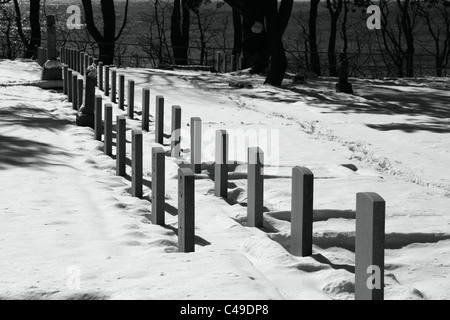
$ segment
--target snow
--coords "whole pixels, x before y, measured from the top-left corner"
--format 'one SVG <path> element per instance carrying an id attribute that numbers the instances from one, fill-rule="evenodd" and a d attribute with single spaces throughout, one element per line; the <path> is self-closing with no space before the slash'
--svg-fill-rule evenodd
<path id="1" fill-rule="evenodd" d="M 94 140 L 92 129 L 75 126 L 75 111 L 62 93 L 23 85 L 40 79 L 41 68 L 34 62 L 0 60 L 0 277 L 0 299 L 18 298 L 67 299 L 354 299 L 355 196 L 357 192 L 378 192 L 386 201 L 385 299 L 450 299 L 450 180 L 449 79 L 364 80 L 351 78 L 356 96 L 334 93 L 334 79 L 322 77 L 297 86 L 287 80 L 282 88 L 262 86 L 263 78 L 243 72 L 217 75 L 208 72 L 184 70 L 122 69 L 117 71 L 136 82 L 136 120 L 127 120 L 127 156 L 130 160 L 131 129 L 140 128 L 142 87 L 151 89 L 151 112 L 153 116 L 155 95 L 165 96 L 165 134 L 170 131 L 170 106 L 182 106 L 182 159 L 166 158 L 166 227 L 151 225 L 151 148 L 155 146 L 153 121 L 149 132 L 144 132 L 144 198 L 138 199 L 130 196 L 130 166 L 125 177 L 115 177 L 115 160 L 103 154 L 102 143 Z M 202 117 L 204 128 L 203 172 L 196 178 L 196 253 L 177 253 L 177 169 L 190 159 L 189 118 Z M 315 176 L 313 257 L 300 258 L 289 254 L 290 240 L 291 168 L 299 165 L 309 167 Z M 252 128 L 260 131 L 258 144 L 266 151 L 264 229 L 246 228 L 246 159 L 245 136 L 253 136 Z M 230 159 L 237 163 L 230 166 L 229 199 L 214 198 L 214 183 L 211 179 L 214 157 L 214 132 L 225 128 L 230 134 Z M 253 87 L 234 88 L 228 85 L 232 82 L 253 83 Z M 79 286 L 70 286 L 74 270 L 80 273 Z M 114 106 L 114 117 L 126 113 Z"/>

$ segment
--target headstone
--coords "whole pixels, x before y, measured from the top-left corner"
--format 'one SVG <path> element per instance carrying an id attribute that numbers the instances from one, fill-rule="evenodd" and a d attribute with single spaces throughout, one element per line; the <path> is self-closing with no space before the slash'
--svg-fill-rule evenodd
<path id="1" fill-rule="evenodd" d="M 383 198 L 377 194 L 368 192 L 370 193 L 358 193 L 356 199 L 356 228 L 355 251 L 355 300 L 384 300 L 384 259 L 385 237 L 385 202 Z"/>
<path id="2" fill-rule="evenodd" d="M 179 182 L 178 193 L 178 246 L 179 252 L 195 252 L 195 176 L 191 169 L 187 168 L 181 169 L 181 167 L 178 171 Z"/>
<path id="3" fill-rule="evenodd" d="M 172 106 L 171 140 L 171 156 L 175 158 L 179 158 L 181 153 L 181 107 L 177 105 Z"/>
<path id="4" fill-rule="evenodd" d="M 104 75 L 105 78 L 104 87 L 105 96 L 109 96 L 110 88 L 110 66 L 105 66 L 104 69 L 105 70 Z"/>
<path id="5" fill-rule="evenodd" d="M 223 73 L 227 73 L 228 69 L 227 71 L 227 60 L 228 54 L 227 56 L 226 52 L 224 52 L 223 57 L 223 62 L 222 71 Z"/>
<path id="6" fill-rule="evenodd" d="M 79 53 L 80 69 L 80 73 L 83 77 L 85 74 L 85 69 L 86 69 L 84 56 L 84 52 L 80 51 Z"/>
<path id="7" fill-rule="evenodd" d="M 126 117 L 123 115 L 118 115 L 116 125 L 117 126 L 116 133 L 117 137 L 116 138 L 116 176 L 126 176 Z"/>
<path id="8" fill-rule="evenodd" d="M 152 217 L 152 223 L 158 225 L 164 226 L 165 224 L 165 162 L 165 150 L 161 147 L 153 147 L 152 150 Z"/>
<path id="9" fill-rule="evenodd" d="M 142 129 L 146 131 L 149 131 L 149 127 L 150 109 L 150 90 L 147 88 L 143 88 L 142 91 Z"/>
<path id="10" fill-rule="evenodd" d="M 135 84 L 134 80 L 130 80 L 132 79 L 128 80 L 128 90 L 127 105 L 128 103 L 127 113 L 129 118 L 132 119 L 134 118 L 134 102 L 135 88 Z"/>
<path id="11" fill-rule="evenodd" d="M 226 130 L 216 130 L 215 139 L 215 168 L 214 172 L 215 188 L 215 196 L 224 198 L 228 198 L 228 148 L 229 138 L 228 134 Z"/>
<path id="12" fill-rule="evenodd" d="M 164 97 L 159 95 L 160 96 L 156 96 L 156 108 L 155 112 L 156 112 L 155 133 L 155 142 L 161 144 L 163 144 L 164 138 Z"/>
<path id="13" fill-rule="evenodd" d="M 57 60 L 57 53 L 55 17 L 50 15 L 46 17 L 47 23 L 47 49 L 48 47 L 46 61 L 43 67 L 41 80 L 62 80 L 62 66 L 61 62 Z"/>
<path id="14" fill-rule="evenodd" d="M 113 114 L 112 109 L 112 105 L 110 104 L 105 104 L 104 109 L 105 118 L 104 129 L 104 151 L 105 155 L 110 156 L 112 156 L 112 143 L 113 139 L 112 136 L 113 132 L 112 125 L 112 116 Z"/>
<path id="15" fill-rule="evenodd" d="M 86 75 L 86 71 L 89 66 L 90 66 L 89 63 L 89 55 L 90 54 L 86 53 L 84 55 L 84 67 L 85 65 L 84 75 Z"/>
<path id="16" fill-rule="evenodd" d="M 73 110 L 78 110 L 78 100 L 79 96 L 78 89 L 78 76 L 77 74 L 73 74 L 72 77 L 72 95 L 73 93 L 72 100 L 72 104 Z"/>
<path id="17" fill-rule="evenodd" d="M 68 102 L 72 102 L 73 100 L 73 87 L 72 89 L 73 83 L 72 85 L 73 79 L 73 73 L 72 69 L 69 69 L 68 72 L 68 77 L 67 75 L 68 83 Z"/>
<path id="18" fill-rule="evenodd" d="M 118 106 L 121 110 L 125 110 L 124 102 L 125 100 L 125 76 L 122 74 L 120 74 L 119 77 L 119 101 Z"/>
<path id="19" fill-rule="evenodd" d="M 113 103 L 117 103 L 117 72 L 116 70 L 112 70 L 111 73 L 111 102 Z"/>
<path id="20" fill-rule="evenodd" d="M 313 229 L 313 197 L 314 175 L 308 168 L 302 167 L 295 167 L 292 171 L 292 186 L 291 219 L 291 254 L 302 257 L 308 256 L 312 255 Z"/>
<path id="21" fill-rule="evenodd" d="M 247 225 L 250 227 L 263 227 L 263 203 L 264 181 L 263 175 L 264 159 L 263 151 L 257 147 L 248 148 L 248 168 L 247 213 Z"/>
<path id="22" fill-rule="evenodd" d="M 83 92 L 84 82 L 83 78 L 77 80 L 78 82 L 77 88 L 78 92 L 78 101 L 77 110 L 80 110 L 83 104 Z M 94 114 L 95 112 L 95 99 L 94 101 Z"/>
<path id="23" fill-rule="evenodd" d="M 231 56 L 231 70 L 232 72 L 236 71 L 236 56 L 237 55 L 233 54 Z"/>
<path id="24" fill-rule="evenodd" d="M 65 63 L 63 66 L 63 94 L 66 95 L 68 94 L 68 67 Z"/>
<path id="25" fill-rule="evenodd" d="M 96 73 L 96 69 L 95 65 L 91 65 L 86 71 L 85 81 L 84 98 L 83 104 L 79 110 L 77 117 L 76 122 L 78 126 L 85 126 L 90 127 L 94 130 L 95 124 L 95 84 L 97 76 Z"/>
<path id="26" fill-rule="evenodd" d="M 95 100 L 95 125 L 94 134 L 95 140 L 100 141 L 102 141 L 103 126 L 102 115 L 102 110 L 103 106 L 102 103 L 102 96 L 100 95 L 96 95 Z"/>
<path id="27" fill-rule="evenodd" d="M 218 73 L 222 72 L 221 71 L 222 57 L 222 53 L 220 52 L 216 52 L 216 66 L 215 68 Z"/>
<path id="28" fill-rule="evenodd" d="M 103 62 L 99 62 L 98 67 L 98 84 L 99 90 L 104 91 L 103 88 Z"/>
<path id="29" fill-rule="evenodd" d="M 143 176 L 143 136 L 141 130 L 133 130 L 132 135 L 132 196 L 140 198 L 142 197 L 142 192 L 143 186 L 142 188 Z"/>
<path id="30" fill-rule="evenodd" d="M 348 82 L 348 70 L 349 64 L 347 59 L 346 54 L 341 54 L 340 57 L 339 79 L 339 81 L 336 85 L 336 92 L 340 92 L 349 94 L 353 94 L 352 84 Z"/>
<path id="31" fill-rule="evenodd" d="M 191 138 L 191 168 L 195 174 L 201 173 L 201 169 L 202 161 L 201 157 L 202 153 L 202 122 L 201 118 L 197 117 L 192 117 L 190 122 Z"/>

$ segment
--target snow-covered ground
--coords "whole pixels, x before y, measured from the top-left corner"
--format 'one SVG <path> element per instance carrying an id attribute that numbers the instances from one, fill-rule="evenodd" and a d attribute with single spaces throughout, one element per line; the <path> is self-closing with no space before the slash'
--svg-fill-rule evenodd
<path id="1" fill-rule="evenodd" d="M 450 299 L 450 122 L 450 79 L 352 80 L 356 96 L 334 93 L 334 79 L 309 80 L 305 85 L 293 85 L 288 79 L 282 88 L 262 86 L 263 78 L 242 72 L 220 75 L 207 72 L 127 69 L 117 71 L 136 81 L 136 120 L 128 120 L 127 140 L 131 142 L 131 129 L 141 127 L 141 88 L 151 89 L 151 113 L 153 117 L 155 95 L 165 96 L 165 133 L 170 134 L 171 105 L 182 106 L 182 159 L 166 158 L 166 228 L 150 224 L 151 148 L 155 146 L 153 122 L 148 133 L 144 132 L 144 198 L 138 199 L 130 196 L 130 166 L 126 178 L 115 177 L 115 160 L 102 154 L 102 143 L 94 140 L 92 129 L 74 126 L 75 112 L 63 94 L 22 84 L 40 78 L 40 68 L 33 62 L 0 60 L 0 298 L 147 299 L 354 299 L 354 264 L 355 196 L 357 192 L 378 192 L 386 201 L 385 299 Z M 196 178 L 196 253 L 177 253 L 177 169 L 190 158 L 189 118 L 201 116 L 204 126 L 203 172 Z M 315 175 L 314 250 L 312 257 L 300 258 L 289 254 L 290 239 L 291 169 L 298 165 L 310 168 Z M 245 148 L 245 136 L 251 137 L 256 131 L 266 155 L 264 229 L 246 227 L 246 181 Z M 213 132 L 224 128 L 230 132 L 231 158 L 237 164 L 230 166 L 229 197 L 227 201 L 214 196 L 214 183 L 211 178 L 214 156 Z M 228 85 L 235 81 L 252 83 L 253 88 L 236 88 Z M 114 106 L 114 116 L 126 113 Z M 73 281 L 79 271 L 80 283 Z M 128 142 L 128 160 L 132 148 Z"/>

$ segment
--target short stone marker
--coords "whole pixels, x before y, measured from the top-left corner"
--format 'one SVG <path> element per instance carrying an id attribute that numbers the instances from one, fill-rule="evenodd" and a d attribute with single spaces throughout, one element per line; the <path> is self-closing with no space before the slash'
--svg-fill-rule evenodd
<path id="1" fill-rule="evenodd" d="M 84 53 L 84 67 L 85 65 L 84 75 L 86 75 L 86 71 L 89 66 L 89 55 L 88 53 Z"/>
<path id="2" fill-rule="evenodd" d="M 220 70 L 221 64 L 222 56 L 221 52 L 216 52 L 215 71 L 220 73 L 222 71 Z"/>
<path id="3" fill-rule="evenodd" d="M 368 192 L 370 193 L 357 193 L 356 200 L 356 227 L 355 250 L 355 300 L 384 300 L 384 259 L 385 237 L 385 202 L 383 198 L 377 194 Z"/>
<path id="4" fill-rule="evenodd" d="M 159 95 L 157 96 L 156 97 L 156 107 L 155 114 L 156 112 L 155 132 L 155 142 L 161 144 L 163 144 L 164 138 L 164 97 Z"/>
<path id="5" fill-rule="evenodd" d="M 117 103 L 117 72 L 116 70 L 112 70 L 111 73 L 111 102 L 113 103 Z"/>
<path id="6" fill-rule="evenodd" d="M 164 226 L 165 224 L 165 161 L 165 150 L 161 147 L 153 147 L 152 150 L 152 214 L 151 218 L 153 224 Z"/>
<path id="7" fill-rule="evenodd" d="M 103 91 L 103 62 L 100 61 L 98 65 L 98 84 L 99 90 Z"/>
<path id="8" fill-rule="evenodd" d="M 248 148 L 248 168 L 247 213 L 247 225 L 250 227 L 263 227 L 263 200 L 264 184 L 263 171 L 264 155 L 262 150 L 258 147 Z"/>
<path id="9" fill-rule="evenodd" d="M 192 117 L 190 122 L 191 144 L 191 167 L 194 173 L 197 174 L 201 173 L 202 157 L 201 158 L 202 152 L 202 122 L 201 118 L 197 117 Z"/>
<path id="10" fill-rule="evenodd" d="M 215 168 L 214 172 L 215 188 L 215 196 L 224 198 L 228 198 L 228 148 L 229 136 L 226 130 L 216 130 L 215 137 Z"/>
<path id="11" fill-rule="evenodd" d="M 127 113 L 129 118 L 132 119 L 134 118 L 134 105 L 135 85 L 135 81 L 130 79 L 129 81 L 128 79 L 128 86 L 127 109 Z"/>
<path id="12" fill-rule="evenodd" d="M 105 155 L 110 156 L 112 156 L 112 143 L 113 139 L 112 118 L 113 114 L 112 109 L 112 105 L 110 104 L 105 104 L 104 109 L 105 118 L 104 133 L 104 151 Z"/>
<path id="13" fill-rule="evenodd" d="M 100 141 L 102 141 L 103 126 L 102 115 L 102 107 L 103 109 L 102 100 L 102 96 L 100 95 L 96 95 L 95 98 L 95 123 L 94 136 L 95 140 Z"/>
<path id="14" fill-rule="evenodd" d="M 132 196 L 139 198 L 142 198 L 142 194 L 143 186 L 142 188 L 143 180 L 143 136 L 141 130 L 133 130 L 132 135 Z"/>
<path id="15" fill-rule="evenodd" d="M 231 70 L 232 72 L 236 71 L 236 55 L 232 54 L 231 57 Z"/>
<path id="16" fill-rule="evenodd" d="M 72 106 L 73 110 L 78 110 L 78 100 L 79 96 L 78 89 L 78 75 L 76 74 L 72 74 L 72 94 L 73 92 L 72 101 Z"/>
<path id="17" fill-rule="evenodd" d="M 73 102 L 73 84 L 72 86 L 73 78 L 73 72 L 71 68 L 70 70 L 69 68 L 67 77 L 68 81 L 68 102 Z"/>
<path id="18" fill-rule="evenodd" d="M 85 65 L 84 52 L 82 51 L 79 52 L 80 68 L 80 73 L 83 77 L 85 74 L 86 67 Z"/>
<path id="19" fill-rule="evenodd" d="M 179 158 L 181 153 L 181 107 L 177 105 L 173 105 L 175 106 L 172 106 L 172 113 L 171 134 L 171 156 L 175 158 Z"/>
<path id="20" fill-rule="evenodd" d="M 116 121 L 116 176 L 126 176 L 126 117 L 123 115 L 118 115 Z"/>
<path id="21" fill-rule="evenodd" d="M 83 78 L 79 78 L 78 80 L 77 78 L 78 83 L 77 87 L 78 93 L 78 97 L 77 102 L 78 100 L 77 110 L 81 110 L 80 109 L 83 104 L 83 92 L 84 82 Z M 95 105 L 94 103 L 94 107 L 95 109 Z"/>
<path id="22" fill-rule="evenodd" d="M 191 169 L 187 168 L 181 169 L 181 167 L 178 171 L 179 182 L 178 193 L 178 248 L 179 252 L 195 252 L 195 176 Z"/>
<path id="23" fill-rule="evenodd" d="M 313 197 L 314 175 L 308 168 L 302 167 L 295 167 L 292 171 L 292 186 L 291 219 L 291 254 L 302 257 L 308 256 L 312 255 L 313 233 Z"/>
<path id="24" fill-rule="evenodd" d="M 142 129 L 146 131 L 149 131 L 149 127 L 150 109 L 150 90 L 147 88 L 143 88 L 142 91 Z"/>
<path id="25" fill-rule="evenodd" d="M 224 73 L 227 73 L 227 59 L 228 55 L 225 53 L 224 52 L 223 59 L 223 63 L 222 70 L 223 68 L 222 72 Z"/>
<path id="26" fill-rule="evenodd" d="M 104 69 L 104 78 L 105 76 L 104 82 L 104 90 L 105 96 L 109 96 L 110 88 L 110 66 L 105 66 Z"/>
<path id="27" fill-rule="evenodd" d="M 124 102 L 125 100 L 125 76 L 122 74 L 120 74 L 119 77 L 119 100 L 118 107 L 122 110 L 126 109 L 125 108 Z"/>
<path id="28" fill-rule="evenodd" d="M 63 65 L 63 94 L 66 95 L 68 94 L 68 67 L 65 63 L 65 65 Z"/>

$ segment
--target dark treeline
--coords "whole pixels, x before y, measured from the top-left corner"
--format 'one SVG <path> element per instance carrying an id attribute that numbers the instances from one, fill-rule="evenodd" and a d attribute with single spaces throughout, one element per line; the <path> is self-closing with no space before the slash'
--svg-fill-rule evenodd
<path id="1" fill-rule="evenodd" d="M 71 46 L 94 53 L 106 64 L 137 66 L 155 66 L 165 64 L 190 65 L 212 65 L 214 53 L 218 50 L 244 57 L 244 66 L 250 68 L 251 73 L 266 74 L 266 84 L 280 85 L 287 70 L 293 72 L 304 70 L 324 76 L 338 76 L 339 56 L 345 55 L 349 59 L 351 75 L 370 77 L 389 76 L 398 77 L 424 75 L 446 76 L 450 51 L 450 0 L 311 0 L 300 2 L 289 0 L 173 0 L 123 1 L 103 0 L 99 1 L 85 0 L 72 1 L 81 8 L 82 27 L 78 29 L 68 29 L 66 23 L 70 15 L 66 12 L 68 4 L 62 1 L 19 0 L 0 0 L 0 57 L 12 59 L 19 57 L 32 58 L 35 47 L 40 45 L 45 36 L 45 14 L 57 15 L 59 45 Z M 366 23 L 370 15 L 365 10 L 374 4 L 380 7 L 381 30 L 369 30 Z"/>

